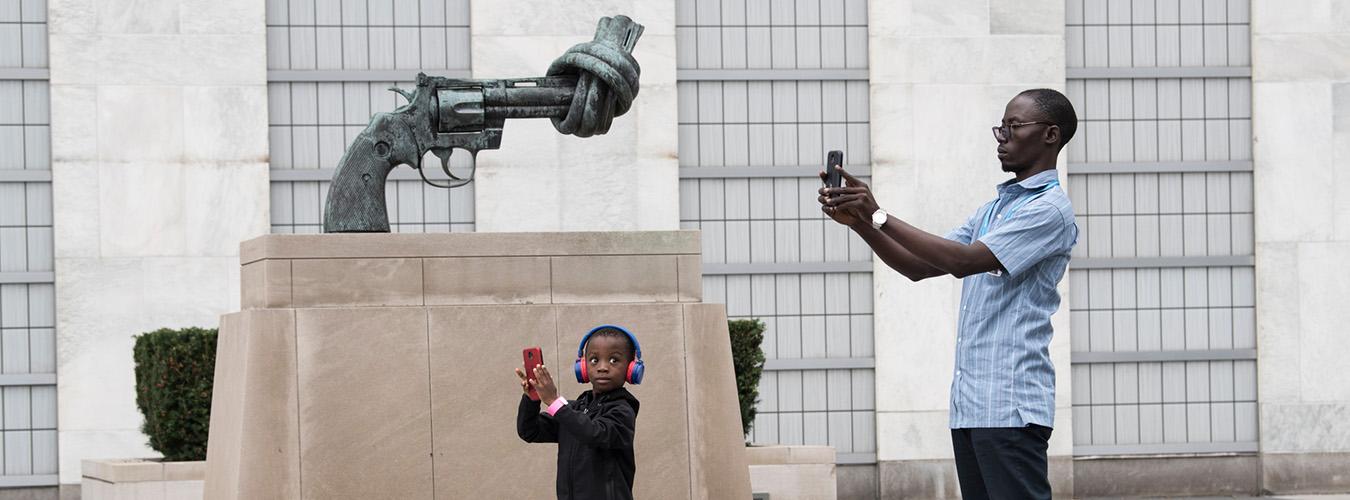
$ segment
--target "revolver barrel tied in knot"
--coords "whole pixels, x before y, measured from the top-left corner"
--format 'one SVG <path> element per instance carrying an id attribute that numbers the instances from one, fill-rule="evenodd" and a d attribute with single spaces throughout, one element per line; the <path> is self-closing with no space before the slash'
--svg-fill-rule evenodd
<path id="1" fill-rule="evenodd" d="M 428 185 L 450 189 L 473 182 L 473 171 L 461 178 L 450 171 L 450 158 L 454 149 L 467 150 L 474 158 L 480 150 L 499 149 L 506 119 L 549 118 L 558 132 L 583 138 L 607 133 L 615 117 L 626 114 L 638 92 L 640 67 L 631 53 L 644 28 L 623 15 L 601 18 L 593 41 L 575 45 L 550 65 L 545 77 L 495 80 L 454 79 L 418 74 L 416 88 L 411 92 L 391 87 L 409 102 L 390 113 L 375 113 L 366 129 L 354 139 L 337 166 L 325 203 L 324 232 L 389 232 L 384 186 L 390 171 L 401 163 L 414 167 Z M 428 151 L 436 155 L 449 181 L 440 184 L 427 178 L 422 168 L 422 159 Z"/>

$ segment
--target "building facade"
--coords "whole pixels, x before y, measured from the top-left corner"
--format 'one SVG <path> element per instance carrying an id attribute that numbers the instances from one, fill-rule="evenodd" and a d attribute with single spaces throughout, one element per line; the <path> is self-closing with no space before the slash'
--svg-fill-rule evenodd
<path id="1" fill-rule="evenodd" d="M 238 242 L 268 232 L 319 232 L 328 180 L 346 145 L 376 112 L 392 110 L 401 100 L 386 88 L 407 85 L 417 72 L 460 78 L 538 77 L 569 46 L 591 38 L 597 18 L 624 12 L 647 27 L 634 53 L 643 68 L 641 95 L 607 135 L 583 139 L 559 135 L 543 120 L 508 122 L 501 149 L 451 159 L 456 172 L 477 172 L 474 184 L 450 191 L 426 187 L 411 168 L 397 168 L 386 191 L 393 231 L 702 230 L 705 301 L 724 302 L 731 317 L 764 319 L 767 363 L 752 443 L 829 444 L 838 450 L 840 497 L 952 496 L 958 491 L 946 424 L 960 282 L 948 277 L 913 284 L 874 259 L 858 237 L 823 218 L 814 199 L 825 151 L 843 149 L 849 169 L 872 182 L 883 207 L 921 228 L 942 235 L 988 199 L 1001 180 L 988 130 L 1017 91 L 1038 87 L 1060 88 L 1073 100 L 1081 126 L 1059 164 L 1082 230 L 1054 321 L 1058 411 L 1050 449 L 1054 487 L 1084 495 L 1348 491 L 1350 462 L 1350 383 L 1338 375 L 1349 288 L 1339 279 L 1350 244 L 1350 177 L 1335 170 L 1350 159 L 1350 9 L 1335 2 L 1250 0 L 1018 0 L 1014 1 L 678 0 L 667 2 L 493 2 L 460 0 L 0 0 L 0 487 L 76 484 L 83 458 L 150 456 L 133 398 L 132 336 L 161 327 L 210 326 L 238 306 Z"/>

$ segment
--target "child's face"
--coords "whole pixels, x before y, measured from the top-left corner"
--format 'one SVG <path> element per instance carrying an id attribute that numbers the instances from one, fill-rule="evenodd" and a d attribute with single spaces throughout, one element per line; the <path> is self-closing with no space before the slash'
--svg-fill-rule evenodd
<path id="1" fill-rule="evenodd" d="M 625 339 L 610 337 L 597 337 L 592 339 L 587 343 L 584 361 L 588 364 L 587 370 L 594 392 L 599 393 L 607 392 L 623 386 L 625 382 L 628 365 L 630 360 L 627 353 L 628 345 Z"/>

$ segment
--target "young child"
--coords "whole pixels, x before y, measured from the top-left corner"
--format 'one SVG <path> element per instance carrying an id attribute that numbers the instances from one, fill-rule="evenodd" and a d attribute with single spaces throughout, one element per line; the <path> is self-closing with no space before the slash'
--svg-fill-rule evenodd
<path id="1" fill-rule="evenodd" d="M 624 388 L 625 382 L 640 384 L 644 370 L 640 347 L 635 336 L 622 327 L 603 325 L 590 330 L 582 339 L 573 371 L 580 383 L 591 383 L 592 389 L 584 392 L 573 402 L 561 397 L 547 367 L 540 364 L 529 377 L 522 368 L 515 368 L 524 394 L 519 404 L 517 430 L 521 440 L 532 443 L 558 442 L 556 493 L 558 499 L 631 499 L 635 472 L 634 447 L 635 422 L 640 402 Z M 538 394 L 540 401 L 530 400 L 529 393 L 532 386 Z"/>

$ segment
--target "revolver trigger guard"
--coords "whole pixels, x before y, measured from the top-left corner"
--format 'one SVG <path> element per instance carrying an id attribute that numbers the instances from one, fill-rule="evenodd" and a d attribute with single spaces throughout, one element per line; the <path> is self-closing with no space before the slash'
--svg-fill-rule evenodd
<path id="1" fill-rule="evenodd" d="M 425 183 L 434 187 L 449 189 L 463 186 L 472 182 L 474 177 L 474 171 L 476 168 L 476 161 L 471 167 L 470 175 L 466 178 L 462 178 L 452 173 L 449 168 L 449 162 L 455 148 L 434 148 L 432 151 L 440 161 L 442 171 L 449 177 L 450 181 L 444 184 L 438 183 L 427 178 L 420 164 L 421 160 L 419 157 L 419 165 L 416 167 Z M 466 149 L 472 155 L 476 160 L 476 151 Z"/>

